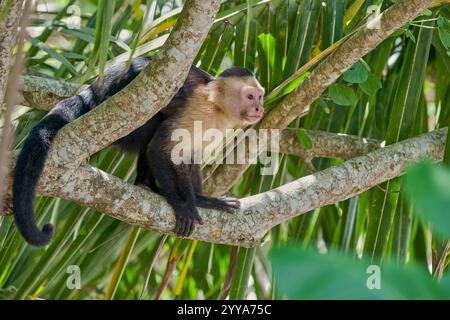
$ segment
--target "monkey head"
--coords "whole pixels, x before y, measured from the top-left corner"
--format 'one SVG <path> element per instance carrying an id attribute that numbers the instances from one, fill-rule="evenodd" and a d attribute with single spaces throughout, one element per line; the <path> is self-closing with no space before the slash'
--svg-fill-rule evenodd
<path id="1" fill-rule="evenodd" d="M 249 125 L 258 122 L 262 117 L 264 112 L 263 103 L 265 91 L 251 71 L 245 68 L 233 67 L 222 72 L 213 82 L 215 94 L 213 98 L 218 106 L 236 121 L 240 125 Z"/>

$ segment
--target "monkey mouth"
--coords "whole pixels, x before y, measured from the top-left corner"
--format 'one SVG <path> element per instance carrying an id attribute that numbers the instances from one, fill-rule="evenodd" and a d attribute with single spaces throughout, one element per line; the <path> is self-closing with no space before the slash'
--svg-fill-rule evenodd
<path id="1" fill-rule="evenodd" d="M 259 114 L 249 114 L 245 115 L 244 120 L 249 123 L 255 123 L 259 121 L 262 117 L 263 114 L 261 113 Z"/>

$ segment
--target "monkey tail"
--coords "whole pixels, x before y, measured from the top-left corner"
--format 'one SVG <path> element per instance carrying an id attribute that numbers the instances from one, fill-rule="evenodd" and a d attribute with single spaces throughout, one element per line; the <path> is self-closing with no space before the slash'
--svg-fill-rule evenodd
<path id="1" fill-rule="evenodd" d="M 56 134 L 62 127 L 94 108 L 102 102 L 122 89 L 150 62 L 151 58 L 147 57 L 134 58 L 129 68 L 124 62 L 106 70 L 103 81 L 93 83 L 90 87 L 74 96 L 59 102 L 49 114 L 31 130 L 18 157 L 14 174 L 13 191 L 13 210 L 17 226 L 27 242 L 35 246 L 46 246 L 53 236 L 53 226 L 49 224 L 45 225 L 41 231 L 37 228 L 33 206 L 33 202 L 39 178 L 42 173 L 49 150 Z"/>
<path id="2" fill-rule="evenodd" d="M 66 99 L 58 103 L 52 111 L 40 122 L 33 128 L 25 141 L 16 163 L 13 186 L 13 210 L 17 227 L 27 242 L 32 245 L 37 246 L 46 246 L 50 241 L 53 234 L 53 226 L 49 224 L 44 225 L 42 230 L 39 230 L 36 224 L 33 203 L 38 182 L 44 168 L 45 162 L 53 140 L 59 130 L 65 125 L 88 111 L 83 102 L 80 96 L 76 96 Z"/>

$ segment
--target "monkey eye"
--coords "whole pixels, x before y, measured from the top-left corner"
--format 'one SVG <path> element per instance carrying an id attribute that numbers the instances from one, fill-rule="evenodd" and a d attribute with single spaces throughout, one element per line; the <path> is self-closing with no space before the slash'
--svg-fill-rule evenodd
<path id="1" fill-rule="evenodd" d="M 254 99 L 254 95 L 252 94 L 250 94 L 246 97 L 250 100 L 253 100 Z"/>

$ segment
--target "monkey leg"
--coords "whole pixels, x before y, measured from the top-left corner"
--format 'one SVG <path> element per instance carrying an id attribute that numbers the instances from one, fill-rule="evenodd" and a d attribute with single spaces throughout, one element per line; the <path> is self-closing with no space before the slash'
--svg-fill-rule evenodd
<path id="1" fill-rule="evenodd" d="M 200 166 L 196 164 L 190 166 L 191 172 L 191 180 L 194 186 L 196 199 L 195 201 L 197 206 L 202 208 L 211 209 L 215 209 L 225 211 L 229 213 L 233 213 L 235 209 L 240 209 L 240 203 L 238 199 L 229 197 L 223 197 L 217 198 L 213 197 L 209 197 L 202 195 L 202 179 L 201 175 Z"/>
<path id="2" fill-rule="evenodd" d="M 145 148 L 139 152 L 137 163 L 137 167 L 136 169 L 137 173 L 134 184 L 154 192 L 158 194 L 158 189 L 155 178 L 153 176 L 149 167 L 148 166 L 148 162 L 146 158 Z"/>
<path id="3" fill-rule="evenodd" d="M 174 165 L 170 159 L 165 159 L 163 152 L 154 150 L 150 144 L 147 155 L 152 173 L 159 183 L 159 189 L 161 193 L 174 210 L 176 218 L 176 225 L 174 231 L 178 236 L 189 236 L 193 232 L 196 222 L 203 224 L 202 220 L 195 204 L 195 193 L 190 179 L 189 168 L 185 165 Z"/>

